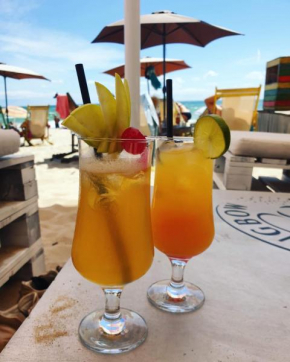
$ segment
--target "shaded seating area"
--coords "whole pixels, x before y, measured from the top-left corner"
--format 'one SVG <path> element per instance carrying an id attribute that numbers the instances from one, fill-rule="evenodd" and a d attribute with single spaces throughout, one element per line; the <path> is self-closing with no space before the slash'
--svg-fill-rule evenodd
<path id="1" fill-rule="evenodd" d="M 188 125 L 187 120 L 188 120 L 186 116 L 184 116 L 181 110 L 180 103 L 174 101 L 173 104 L 173 135 L 176 136 L 192 136 L 193 132 L 193 126 L 192 124 Z M 159 116 L 162 121 L 161 126 L 162 124 L 161 135 L 166 135 L 166 115 L 164 115 L 164 113 L 163 100 L 161 100 L 160 99 L 158 111 L 159 109 Z"/>
<path id="2" fill-rule="evenodd" d="M 237 130 L 246 131 L 253 130 L 257 128 L 257 111 L 261 87 L 254 88 L 247 88 L 225 89 L 220 89 L 216 88 L 214 98 L 214 111 L 217 107 L 217 101 L 221 99 L 222 100 L 221 115 L 225 120 L 231 130 Z"/>
<path id="3" fill-rule="evenodd" d="M 28 115 L 27 119 L 21 124 L 22 133 L 21 135 L 23 136 L 25 141 L 31 146 L 32 146 L 31 140 L 36 139 L 40 139 L 43 141 L 45 140 L 49 142 L 49 126 L 48 122 L 49 106 L 27 106 Z"/>

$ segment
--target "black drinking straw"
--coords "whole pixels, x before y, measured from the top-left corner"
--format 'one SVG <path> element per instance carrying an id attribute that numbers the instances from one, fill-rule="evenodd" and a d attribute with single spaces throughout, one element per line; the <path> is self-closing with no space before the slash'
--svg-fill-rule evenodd
<path id="1" fill-rule="evenodd" d="M 83 64 L 76 64 L 75 66 L 78 78 L 80 89 L 83 101 L 84 104 L 88 104 L 91 103 L 87 84 L 84 69 Z"/>
<path id="2" fill-rule="evenodd" d="M 167 79 L 166 81 L 167 99 L 167 137 L 172 139 L 173 137 L 173 107 L 172 88 L 172 79 Z"/>

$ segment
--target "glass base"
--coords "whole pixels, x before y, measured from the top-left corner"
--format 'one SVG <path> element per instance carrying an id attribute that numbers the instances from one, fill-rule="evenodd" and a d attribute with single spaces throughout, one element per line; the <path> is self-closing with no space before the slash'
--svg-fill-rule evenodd
<path id="1" fill-rule="evenodd" d="M 184 286 L 182 289 L 181 298 L 175 298 L 169 295 L 168 292 L 171 280 L 163 280 L 156 283 L 150 286 L 147 292 L 147 297 L 151 304 L 157 308 L 167 312 L 174 313 L 183 313 L 192 312 L 200 308 L 203 304 L 205 300 L 204 294 L 202 290 L 196 286 L 188 282 L 184 282 Z"/>
<path id="2" fill-rule="evenodd" d="M 110 335 L 104 332 L 103 331 L 100 326 L 100 322 L 104 312 L 103 310 L 93 312 L 84 317 L 79 326 L 79 336 L 82 343 L 88 348 L 93 351 L 105 354 L 118 354 L 129 351 L 139 346 L 145 341 L 148 332 L 145 320 L 139 314 L 127 309 L 120 309 L 121 317 L 124 322 L 124 328 L 121 333 L 114 335 Z"/>

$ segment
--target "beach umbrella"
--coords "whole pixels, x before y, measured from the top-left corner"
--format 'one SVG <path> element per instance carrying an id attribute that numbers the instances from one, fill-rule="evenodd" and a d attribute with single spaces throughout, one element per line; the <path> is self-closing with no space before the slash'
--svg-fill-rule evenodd
<path id="1" fill-rule="evenodd" d="M 4 80 L 5 101 L 6 105 L 6 120 L 8 125 L 9 108 L 8 110 L 7 86 L 6 79 L 6 77 L 20 80 L 23 79 L 35 79 L 50 80 L 43 76 L 32 71 L 22 68 L 1 63 L 0 64 L 0 75 L 3 76 Z"/>
<path id="2" fill-rule="evenodd" d="M 224 37 L 234 35 L 241 35 L 241 34 L 231 30 L 210 24 L 203 21 L 186 16 L 180 15 L 166 10 L 164 11 L 153 12 L 152 14 L 141 15 L 140 19 L 141 33 L 141 49 L 143 49 L 159 45 L 163 45 L 163 86 L 164 102 L 165 100 L 165 91 L 166 57 L 166 44 L 173 43 L 184 43 L 202 47 L 204 47 L 212 41 Z M 109 25 L 103 28 L 101 32 L 97 36 L 92 43 L 109 42 L 124 44 L 124 20 L 120 20 Z"/>
<path id="3" fill-rule="evenodd" d="M 146 72 L 149 67 L 153 65 L 155 72 L 156 76 L 163 75 L 163 58 L 144 57 L 140 59 L 140 74 L 143 78 L 147 76 Z M 184 69 L 191 68 L 185 61 L 178 59 L 169 59 L 165 59 L 166 67 L 166 73 Z M 121 65 L 115 68 L 105 71 L 104 73 L 114 76 L 116 72 L 123 79 L 125 75 L 125 65 Z M 148 91 L 149 93 L 149 88 Z"/>
<path id="4" fill-rule="evenodd" d="M 25 108 L 17 106 L 11 106 L 13 105 L 9 106 L 8 107 L 8 112 L 10 117 L 15 118 L 26 118 L 27 116 L 27 110 Z M 6 113 L 6 109 L 4 107 L 3 112 Z"/>

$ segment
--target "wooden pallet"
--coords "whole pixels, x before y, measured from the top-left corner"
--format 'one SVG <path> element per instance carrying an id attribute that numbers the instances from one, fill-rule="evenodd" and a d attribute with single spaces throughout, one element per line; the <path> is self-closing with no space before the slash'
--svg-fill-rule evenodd
<path id="1" fill-rule="evenodd" d="M 30 247 L 12 246 L 13 245 L 1 247 L 0 256 L 0 287 L 9 280 L 9 278 L 22 268 L 25 264 L 29 263 L 30 265 L 32 275 L 38 275 L 44 272 L 43 263 L 44 265 L 44 257 L 42 245 L 40 239 Z"/>
<path id="2" fill-rule="evenodd" d="M 38 275 L 45 272 L 44 256 L 41 241 L 37 196 L 37 188 L 33 160 L 33 156 L 20 156 L 14 155 L 0 158 L 0 182 L 1 186 L 0 199 L 0 286 L 4 284 L 14 274 L 21 269 L 27 275 Z M 35 185 L 31 187 L 26 185 Z"/>
<path id="3" fill-rule="evenodd" d="M 10 165 L 3 168 L 3 161 L 0 161 L 0 200 L 13 201 L 29 200 L 32 197 L 37 196 L 37 184 L 35 179 L 35 175 L 34 164 L 33 160 L 26 161 L 19 164 L 15 163 L 15 158 L 13 158 Z M 8 162 L 4 162 L 5 165 Z"/>

